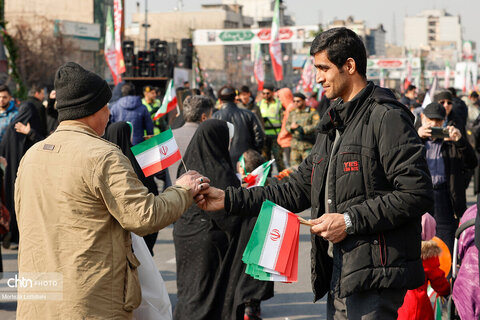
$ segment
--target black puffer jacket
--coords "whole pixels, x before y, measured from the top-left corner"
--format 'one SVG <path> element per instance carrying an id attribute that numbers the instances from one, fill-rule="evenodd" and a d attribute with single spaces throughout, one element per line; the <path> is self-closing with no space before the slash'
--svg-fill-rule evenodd
<path id="1" fill-rule="evenodd" d="M 235 127 L 235 132 L 230 147 L 230 153 L 232 162 L 235 166 L 242 153 L 251 148 L 260 152 L 264 143 L 265 135 L 260 123 L 254 114 L 249 110 L 238 108 L 236 104 L 232 102 L 227 102 L 222 107 L 222 109 L 214 113 L 213 118 L 223 120 L 232 123 Z"/>
<path id="2" fill-rule="evenodd" d="M 351 102 L 343 104 L 336 102 L 329 108 L 319 125 L 319 133 L 311 153 L 298 169 L 298 173 L 291 175 L 289 183 L 261 188 L 241 189 L 229 188 L 226 193 L 225 204 L 228 212 L 239 214 L 258 212 L 263 200 L 268 199 L 294 212 L 300 212 L 312 206 L 312 218 L 317 218 L 325 212 L 325 182 L 327 171 L 327 163 L 331 153 L 336 129 L 341 133 L 338 150 L 332 157 L 330 175 L 329 196 L 330 212 L 350 213 L 354 228 L 354 235 L 349 235 L 341 242 L 334 245 L 333 261 L 327 254 L 328 243 L 320 237 L 312 236 L 312 285 L 317 301 L 330 289 L 341 298 L 353 293 L 378 288 L 398 288 L 415 289 L 424 283 L 424 273 L 420 256 L 421 232 L 421 215 L 432 208 L 432 186 L 423 146 L 413 126 L 413 117 L 407 109 L 396 101 L 390 90 L 381 88 L 369 83 Z"/>

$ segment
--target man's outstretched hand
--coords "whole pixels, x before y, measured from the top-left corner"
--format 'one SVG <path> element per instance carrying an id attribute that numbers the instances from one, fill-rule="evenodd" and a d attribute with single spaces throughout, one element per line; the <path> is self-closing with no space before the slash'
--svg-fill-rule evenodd
<path id="1" fill-rule="evenodd" d="M 189 171 L 182 175 L 176 180 L 175 185 L 181 186 L 190 189 L 193 197 L 196 197 L 201 190 L 206 190 L 210 188 L 209 184 L 210 180 L 206 177 L 203 176 L 199 173 L 190 169 Z"/>
<path id="2" fill-rule="evenodd" d="M 215 211 L 222 210 L 225 208 L 224 204 L 225 196 L 225 191 L 214 187 L 208 187 L 210 188 L 203 189 L 195 196 L 195 200 L 199 208 L 205 211 Z"/>

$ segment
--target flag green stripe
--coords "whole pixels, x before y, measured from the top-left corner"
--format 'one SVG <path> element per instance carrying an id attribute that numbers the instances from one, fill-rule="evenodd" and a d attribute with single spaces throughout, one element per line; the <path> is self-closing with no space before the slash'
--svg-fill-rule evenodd
<path id="1" fill-rule="evenodd" d="M 266 200 L 263 204 L 251 237 L 252 245 L 252 251 L 249 256 L 249 262 L 259 263 L 260 259 L 269 228 L 273 207 L 276 206 L 273 202 Z"/>
<path id="2" fill-rule="evenodd" d="M 132 147 L 131 148 L 132 153 L 136 156 L 137 155 L 148 150 L 157 146 L 173 138 L 173 134 L 171 129 L 169 129 L 147 140 Z"/>

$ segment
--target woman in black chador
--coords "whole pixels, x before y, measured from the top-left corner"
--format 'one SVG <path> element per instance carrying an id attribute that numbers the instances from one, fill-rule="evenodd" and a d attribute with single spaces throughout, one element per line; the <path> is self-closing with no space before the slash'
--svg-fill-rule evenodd
<path id="1" fill-rule="evenodd" d="M 178 301 L 174 311 L 174 319 L 178 320 L 217 319 L 243 319 L 244 311 L 244 303 L 247 298 L 261 300 L 270 298 L 274 292 L 259 290 L 257 286 L 252 295 L 251 277 L 245 274 L 245 266 L 241 260 L 243 252 L 250 236 L 249 219 L 228 215 L 224 211 L 210 212 L 204 212 L 194 205 L 174 224 L 173 234 L 176 253 Z M 229 144 L 229 131 L 226 121 L 211 119 L 201 123 L 190 143 L 183 158 L 188 170 L 195 170 L 210 179 L 210 185 L 219 188 L 224 189 L 229 186 L 240 187 L 240 182 L 235 173 L 228 150 Z M 185 168 L 181 164 L 177 176 L 185 173 Z"/>
<path id="2" fill-rule="evenodd" d="M 6 129 L 0 145 L 0 155 L 6 158 L 8 164 L 6 168 L 5 177 L 5 204 L 11 215 L 9 241 L 17 243 L 19 239 L 18 228 L 15 211 L 14 196 L 14 187 L 17 173 L 20 161 L 29 148 L 39 141 L 44 139 L 41 128 L 40 117 L 34 105 L 25 101 L 19 108 L 19 112 Z"/>

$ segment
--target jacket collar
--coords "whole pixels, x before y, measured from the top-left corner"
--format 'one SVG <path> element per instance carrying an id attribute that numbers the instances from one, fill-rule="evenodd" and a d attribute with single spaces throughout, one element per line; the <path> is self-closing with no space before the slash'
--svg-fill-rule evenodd
<path id="1" fill-rule="evenodd" d="M 353 99 L 345 103 L 343 101 L 341 98 L 338 98 L 326 112 L 321 121 L 319 127 L 320 132 L 325 133 L 329 132 L 333 129 L 337 129 L 343 132 L 345 128 L 354 117 L 359 109 L 364 105 L 367 99 L 374 90 L 374 83 L 369 81 L 366 87 L 361 90 Z"/>
<path id="2" fill-rule="evenodd" d="M 236 104 L 233 102 L 229 101 L 224 103 L 223 102 L 222 109 L 231 108 L 238 108 Z"/>
<path id="3" fill-rule="evenodd" d="M 73 131 L 87 134 L 95 137 L 100 138 L 100 136 L 91 128 L 87 125 L 79 121 L 73 120 L 65 120 L 60 123 L 56 131 Z"/>

